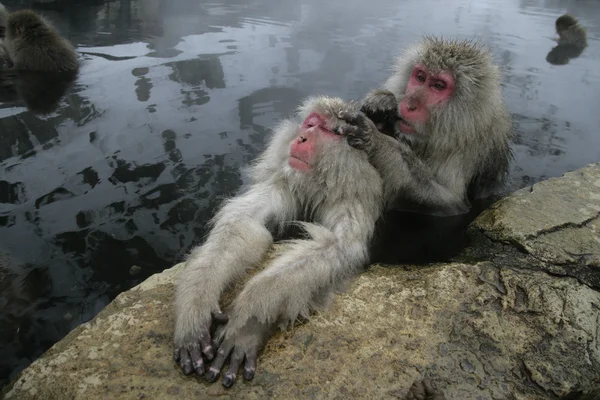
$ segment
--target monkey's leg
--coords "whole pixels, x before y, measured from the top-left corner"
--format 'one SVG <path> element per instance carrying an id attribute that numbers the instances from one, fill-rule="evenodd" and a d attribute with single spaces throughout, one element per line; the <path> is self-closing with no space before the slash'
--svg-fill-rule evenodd
<path id="1" fill-rule="evenodd" d="M 235 300 L 230 320 L 224 331 L 224 339 L 219 348 L 218 353 L 205 377 L 210 381 L 216 380 L 227 358 L 231 355 L 228 369 L 223 378 L 223 386 L 230 387 L 234 382 L 240 367 L 244 362 L 244 379 L 250 379 L 254 376 L 258 352 L 277 323 L 293 322 L 300 316 L 308 316 L 310 311 L 322 305 L 324 297 L 329 295 L 336 286 L 353 277 L 368 261 L 368 251 L 367 247 L 376 216 L 365 218 L 365 210 L 354 208 L 350 209 L 343 204 L 344 212 L 347 217 L 336 215 L 336 226 L 331 230 L 317 224 L 302 224 L 312 239 L 292 241 L 288 249 L 271 263 L 268 268 L 250 280 Z"/>
<path id="2" fill-rule="evenodd" d="M 204 358 L 211 360 L 215 354 L 210 332 L 212 316 L 221 321 L 226 321 L 219 308 L 219 299 L 222 291 L 246 269 L 259 263 L 273 241 L 272 235 L 265 226 L 266 222 L 288 217 L 288 210 L 292 205 L 282 192 L 271 186 L 257 184 L 246 193 L 227 202 L 214 219 L 214 226 L 204 244 L 193 250 L 178 278 L 175 301 L 176 321 L 174 341 L 174 356 L 186 375 L 195 371 L 199 376 L 204 373 Z"/>

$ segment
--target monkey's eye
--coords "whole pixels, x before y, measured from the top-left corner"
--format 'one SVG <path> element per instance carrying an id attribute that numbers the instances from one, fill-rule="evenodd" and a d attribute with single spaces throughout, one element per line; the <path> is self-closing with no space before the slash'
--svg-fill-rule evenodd
<path id="1" fill-rule="evenodd" d="M 422 82 L 422 83 L 426 81 L 426 74 L 422 71 L 418 71 L 416 77 L 418 81 Z"/>
<path id="2" fill-rule="evenodd" d="M 435 90 L 440 91 L 444 90 L 446 87 L 447 86 L 445 82 L 441 82 L 440 80 L 440 82 L 436 82 L 436 83 L 432 85 Z"/>

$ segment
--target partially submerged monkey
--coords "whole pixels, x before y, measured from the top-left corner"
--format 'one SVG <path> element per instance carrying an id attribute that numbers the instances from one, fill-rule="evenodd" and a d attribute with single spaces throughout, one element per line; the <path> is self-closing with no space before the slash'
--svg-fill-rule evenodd
<path id="1" fill-rule="evenodd" d="M 587 35 L 585 30 L 579 23 L 576 18 L 568 14 L 564 14 L 556 20 L 556 31 L 559 37 L 557 40 L 558 45 L 551 49 L 545 60 L 554 65 L 565 65 L 572 59 L 580 56 L 587 45 Z"/>
<path id="2" fill-rule="evenodd" d="M 6 37 L 4 43 L 8 56 L 14 65 L 14 69 L 29 71 L 58 72 L 76 71 L 79 66 L 77 54 L 70 42 L 62 37 L 49 21 L 31 10 L 21 10 L 8 14 Z"/>
<path id="3" fill-rule="evenodd" d="M 379 131 L 354 131 L 349 133 L 373 135 L 369 139 L 372 143 L 369 149 L 370 160 L 380 173 L 384 183 L 385 198 L 388 209 L 407 208 L 443 215 L 454 215 L 468 212 L 472 200 L 492 195 L 504 181 L 511 157 L 509 142 L 513 134 L 512 123 L 502 96 L 499 69 L 493 64 L 490 53 L 472 41 L 448 40 L 426 36 L 422 41 L 408 48 L 398 59 L 392 75 L 381 88 L 372 92 L 365 99 L 361 110 L 378 125 Z"/>
<path id="4" fill-rule="evenodd" d="M 557 41 L 560 44 L 568 44 L 583 48 L 587 46 L 587 37 L 586 30 L 581 26 L 576 18 L 569 14 L 564 14 L 557 19 L 555 25 L 557 33 L 559 37 Z"/>
<path id="5" fill-rule="evenodd" d="M 358 130 L 375 130 L 375 125 L 351 105 L 336 98 L 318 97 L 307 100 L 300 108 L 296 120 L 285 120 L 277 127 L 268 146 L 251 169 L 252 184 L 242 193 L 226 202 L 214 219 L 212 228 L 204 244 L 193 250 L 178 278 L 175 303 L 176 319 L 174 342 L 175 359 L 186 374 L 206 375 L 206 380 L 215 381 L 229 356 L 229 368 L 223 378 L 223 385 L 229 387 L 234 383 L 240 366 L 244 365 L 244 379 L 250 379 L 254 376 L 258 352 L 274 328 L 292 323 L 299 317 L 309 315 L 310 311 L 324 307 L 334 289 L 357 274 L 369 260 L 368 247 L 383 206 L 381 178 L 362 149 L 369 146 L 360 137 L 371 137 L 368 133 L 348 135 L 348 140 L 341 135 Z M 245 270 L 260 263 L 273 242 L 273 234 L 292 222 L 300 225 L 306 233 L 306 239 L 290 241 L 284 252 L 271 261 L 266 268 L 248 281 L 233 303 L 229 320 L 223 331 L 221 344 L 217 352 L 212 340 L 210 327 L 213 320 L 222 322 L 226 319 L 221 312 L 219 300 L 223 290 L 237 280 Z M 207 372 L 206 361 L 214 358 L 216 350 L 216 357 Z"/>

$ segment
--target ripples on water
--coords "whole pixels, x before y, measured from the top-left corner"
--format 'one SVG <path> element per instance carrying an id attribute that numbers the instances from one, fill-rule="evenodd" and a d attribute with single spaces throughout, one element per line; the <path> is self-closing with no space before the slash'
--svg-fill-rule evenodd
<path id="1" fill-rule="evenodd" d="M 280 2 L 260 0 L 210 2 L 169 0 L 63 1 L 41 3 L 6 1 L 8 9 L 32 6 L 45 14 L 78 46 L 84 60 L 78 80 L 55 112 L 47 116 L 35 115 L 19 103 L 0 103 L 0 385 L 76 326 L 90 319 L 120 292 L 176 262 L 205 234 L 204 224 L 223 197 L 232 194 L 245 180 L 239 170 L 263 148 L 265 136 L 276 119 L 289 115 L 304 95 L 321 93 L 357 99 L 382 82 L 397 51 L 426 33 L 463 37 L 479 36 L 491 49 L 505 72 L 505 92 L 517 129 L 510 186 L 514 189 L 600 160 L 599 30 L 600 6 L 596 1 L 524 1 L 410 0 L 330 1 L 308 0 Z M 575 14 L 588 29 L 589 45 L 581 56 L 562 66 L 549 65 L 544 59 L 553 46 L 554 20 L 565 11 Z"/>

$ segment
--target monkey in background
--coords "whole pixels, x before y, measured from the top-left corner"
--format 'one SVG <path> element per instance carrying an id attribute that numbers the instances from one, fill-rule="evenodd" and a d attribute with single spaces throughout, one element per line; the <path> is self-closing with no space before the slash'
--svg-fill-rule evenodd
<path id="1" fill-rule="evenodd" d="M 568 14 L 564 14 L 557 19 L 555 24 L 556 28 L 556 32 L 559 36 L 557 40 L 558 45 L 551 49 L 546 58 L 546 61 L 554 65 L 566 65 L 571 59 L 579 57 L 587 46 L 587 35 L 585 29 L 581 26 L 576 18 Z"/>
<path id="2" fill-rule="evenodd" d="M 0 71 L 10 69 L 13 65 L 12 61 L 11 61 L 4 43 L 5 42 L 6 30 L 8 19 L 9 14 L 5 6 L 0 3 Z"/>
<path id="3" fill-rule="evenodd" d="M 468 212 L 472 200 L 489 196 L 503 184 L 511 158 L 509 142 L 513 135 L 512 122 L 502 97 L 499 68 L 492 62 L 491 54 L 475 42 L 425 37 L 422 41 L 408 48 L 398 59 L 392 74 L 382 88 L 367 94 L 361 109 L 381 131 L 352 131 L 347 134 L 372 134 L 372 138 L 360 138 L 370 141 L 369 154 L 370 160 L 380 173 L 384 183 L 384 194 L 388 210 L 405 208 L 440 215 L 456 215 Z"/>
<path id="4" fill-rule="evenodd" d="M 4 39 L 6 32 L 7 23 L 9 14 L 4 5 L 0 3 L 0 39 Z"/>
<path id="5" fill-rule="evenodd" d="M 31 10 L 21 10 L 8 14 L 6 37 L 4 41 L 4 46 L 10 60 L 14 64 L 13 68 L 19 70 L 49 72 L 65 72 L 78 70 L 79 64 L 78 57 L 71 43 L 62 37 L 49 21 Z"/>
<path id="6" fill-rule="evenodd" d="M 296 120 L 285 120 L 276 127 L 269 145 L 251 168 L 252 183 L 246 191 L 226 202 L 213 220 L 213 226 L 204 244 L 193 250 L 178 278 L 175 299 L 176 322 L 174 340 L 174 357 L 185 374 L 205 375 L 210 383 L 217 379 L 226 360 L 230 358 L 229 367 L 222 380 L 224 387 L 232 386 L 242 364 L 244 379 L 253 379 L 258 352 L 274 328 L 284 327 L 326 305 L 332 291 L 357 274 L 369 261 L 368 247 L 383 206 L 381 177 L 369 162 L 365 149 L 371 144 L 361 138 L 370 138 L 372 133 L 345 135 L 351 130 L 376 130 L 374 124 L 350 105 L 337 98 L 317 97 L 306 100 L 299 109 Z M 260 272 L 249 280 L 234 300 L 229 314 L 229 320 L 220 334 L 221 342 L 218 352 L 213 343 L 210 330 L 211 323 L 228 321 L 220 309 L 219 299 L 225 289 L 240 278 L 244 271 L 260 263 L 273 242 L 273 233 L 280 232 L 289 222 L 301 225 L 307 238 L 289 241 L 285 249 Z M 214 359 L 208 371 L 206 361 Z"/>
<path id="7" fill-rule="evenodd" d="M 577 19 L 569 14 L 564 14 L 557 19 L 555 25 L 557 33 L 559 37 L 557 41 L 560 44 L 569 44 L 581 47 L 587 47 L 587 36 L 586 31 L 579 23 Z"/>

